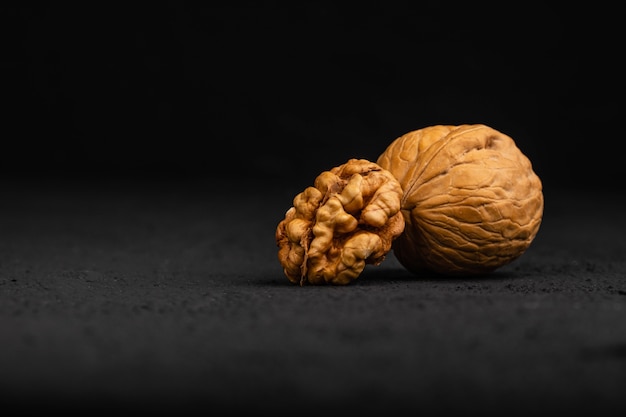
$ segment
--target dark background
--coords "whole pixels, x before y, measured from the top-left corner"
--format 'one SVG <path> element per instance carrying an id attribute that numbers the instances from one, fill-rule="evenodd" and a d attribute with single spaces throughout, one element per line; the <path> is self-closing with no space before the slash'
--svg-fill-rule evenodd
<path id="1" fill-rule="evenodd" d="M 320 172 L 354 157 L 376 158 L 392 140 L 406 132 L 434 124 L 485 123 L 513 137 L 549 188 L 611 186 L 622 170 L 622 155 L 612 151 L 623 112 L 620 103 L 624 90 L 619 14 L 600 3 L 586 6 L 523 3 L 495 5 L 428 1 L 401 3 L 371 2 L 357 6 L 323 2 L 307 2 L 280 6 L 272 2 L 245 2 L 232 5 L 171 2 L 148 5 L 125 4 L 111 5 L 42 3 L 38 5 L 2 6 L 2 50 L 0 60 L 3 77 L 3 145 L 1 173 L 21 175 L 60 174 L 73 177 L 89 175 L 264 176 L 307 184 Z"/>
<path id="2" fill-rule="evenodd" d="M 621 13 L 598 2 L 568 7 L 529 2 L 490 4 L 430 2 L 370 2 L 347 6 L 331 2 L 271 3 L 162 2 L 146 3 L 42 2 L 0 6 L 0 141 L 0 408 L 13 411 L 76 411 L 80 414 L 131 412 L 169 415 L 186 411 L 274 415 L 467 413 L 519 415 L 553 413 L 624 414 L 626 385 L 626 264 L 622 140 L 624 76 Z M 368 266 L 351 286 L 297 286 L 289 284 L 277 260 L 274 231 L 295 197 L 321 172 L 356 156 L 375 160 L 393 139 L 413 129 L 440 124 L 484 123 L 513 137 L 543 182 L 546 205 L 541 229 L 529 249 L 517 260 L 487 276 L 451 278 L 409 274 L 390 253 L 379 267 Z"/>

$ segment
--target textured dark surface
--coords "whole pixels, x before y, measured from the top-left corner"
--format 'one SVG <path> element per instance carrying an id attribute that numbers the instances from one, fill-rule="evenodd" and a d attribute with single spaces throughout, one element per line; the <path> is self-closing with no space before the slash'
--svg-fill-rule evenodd
<path id="1" fill-rule="evenodd" d="M 520 259 L 488 276 L 468 279 L 409 275 L 391 255 L 378 267 L 370 266 L 348 287 L 298 287 L 289 283 L 277 262 L 273 231 L 294 197 L 306 184 L 270 186 L 261 182 L 187 181 L 87 181 L 56 182 L 3 181 L 0 220 L 0 405 L 16 410 L 157 411 L 246 411 L 270 415 L 303 415 L 347 411 L 369 414 L 392 411 L 415 415 L 427 411 L 477 411 L 510 414 L 541 411 L 586 411 L 606 414 L 626 409 L 626 273 L 623 202 L 602 195 L 547 192 L 544 221 L 536 240 Z"/>

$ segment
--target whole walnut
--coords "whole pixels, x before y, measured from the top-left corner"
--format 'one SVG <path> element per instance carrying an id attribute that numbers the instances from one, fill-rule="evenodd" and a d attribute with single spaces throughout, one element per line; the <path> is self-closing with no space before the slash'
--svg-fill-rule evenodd
<path id="1" fill-rule="evenodd" d="M 316 178 L 312 187 L 308 187 L 294 198 L 292 207 L 286 212 L 285 217 L 277 226 L 275 234 L 279 260 L 289 281 L 301 284 L 348 284 L 360 275 L 366 264 L 380 264 L 391 249 L 392 242 L 404 230 L 404 218 L 400 211 L 400 202 L 403 193 L 400 184 L 391 173 L 374 163 L 364 159 L 351 159 L 344 164 L 322 173 Z"/>
<path id="2" fill-rule="evenodd" d="M 449 275 L 468 275 L 488 273 L 516 259 L 526 251 L 538 232 L 542 218 L 544 203 L 541 181 L 532 168 L 531 163 L 515 144 L 512 138 L 486 125 L 437 125 L 409 132 L 395 139 L 378 158 L 377 163 L 396 177 L 404 190 L 401 205 L 406 224 L 404 232 L 393 244 L 393 252 L 401 264 L 414 273 L 429 271 Z"/>

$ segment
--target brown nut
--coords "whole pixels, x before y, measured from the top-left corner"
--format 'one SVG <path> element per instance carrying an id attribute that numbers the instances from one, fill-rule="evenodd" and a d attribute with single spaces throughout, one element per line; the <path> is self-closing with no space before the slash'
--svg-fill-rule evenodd
<path id="1" fill-rule="evenodd" d="M 541 181 L 532 168 L 531 163 L 510 137 L 485 125 L 437 125 L 409 132 L 394 140 L 379 157 L 377 163 L 396 177 L 403 188 L 402 209 L 406 224 L 404 232 L 393 244 L 394 253 L 401 264 L 415 274 L 428 270 L 447 275 L 470 275 L 490 272 L 516 259 L 526 251 L 538 232 L 542 218 L 544 203 Z"/>
<path id="2" fill-rule="evenodd" d="M 294 198 L 292 207 L 286 212 L 285 217 L 277 226 L 275 235 L 279 260 L 289 281 L 301 284 L 348 284 L 360 275 L 366 264 L 379 265 L 391 249 L 392 241 L 404 230 L 404 219 L 400 211 L 400 201 L 403 193 L 399 183 L 393 175 L 376 164 L 364 159 L 350 159 L 347 163 L 323 172 L 316 178 L 312 187 L 308 187 Z"/>

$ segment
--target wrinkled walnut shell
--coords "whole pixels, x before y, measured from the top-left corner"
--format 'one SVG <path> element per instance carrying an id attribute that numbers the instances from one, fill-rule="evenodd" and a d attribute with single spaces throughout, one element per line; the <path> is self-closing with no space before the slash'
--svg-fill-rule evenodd
<path id="1" fill-rule="evenodd" d="M 514 260 L 524 253 L 536 236 L 542 219 L 544 202 L 541 181 L 532 168 L 531 163 L 515 144 L 512 138 L 485 125 L 437 125 L 407 133 L 393 141 L 379 157 L 377 163 L 396 177 L 403 188 L 402 209 L 406 224 L 404 232 L 393 244 L 394 254 L 403 266 L 415 273 L 430 271 L 451 275 L 470 275 L 490 272 Z"/>
<path id="2" fill-rule="evenodd" d="M 404 230 L 404 219 L 400 211 L 400 201 L 403 194 L 400 184 L 390 173 L 374 163 L 363 159 L 351 159 L 346 163 L 321 174 L 316 178 L 312 187 L 308 187 L 294 198 L 292 207 L 286 212 L 285 217 L 277 226 L 275 235 L 279 260 L 289 281 L 301 284 L 348 284 L 360 275 L 366 264 L 380 264 L 391 249 L 392 242 Z"/>

